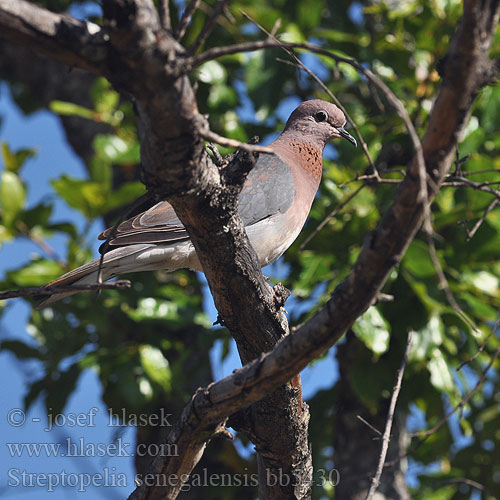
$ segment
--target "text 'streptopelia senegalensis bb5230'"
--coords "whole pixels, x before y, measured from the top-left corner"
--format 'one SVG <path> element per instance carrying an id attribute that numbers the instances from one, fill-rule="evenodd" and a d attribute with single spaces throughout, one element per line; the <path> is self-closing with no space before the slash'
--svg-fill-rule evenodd
<path id="1" fill-rule="evenodd" d="M 296 239 L 304 224 L 308 215 L 322 176 L 322 155 L 325 144 L 334 138 L 344 138 L 356 145 L 355 139 L 343 128 L 346 122 L 343 112 L 334 104 L 320 100 L 309 100 L 299 105 L 290 116 L 281 135 L 269 146 L 276 154 L 261 154 L 246 180 L 238 199 L 238 212 L 244 224 L 249 240 L 256 252 L 261 266 L 272 263 L 278 259 Z M 183 268 L 202 270 L 193 245 L 186 230 L 168 202 L 162 201 L 146 211 L 120 224 L 113 234 L 110 228 L 100 235 L 99 239 L 109 239 L 109 250 L 104 256 L 102 264 L 102 278 L 106 280 L 125 273 L 152 270 L 172 270 Z M 49 286 L 96 283 L 100 259 L 91 262 L 68 273 L 48 284 Z M 53 295 L 43 301 L 38 307 L 44 307 L 75 292 L 68 292 Z"/>

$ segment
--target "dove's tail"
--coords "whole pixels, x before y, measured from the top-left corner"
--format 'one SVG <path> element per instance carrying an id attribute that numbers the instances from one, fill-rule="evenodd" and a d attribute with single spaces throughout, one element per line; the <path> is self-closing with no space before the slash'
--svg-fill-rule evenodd
<path id="1" fill-rule="evenodd" d="M 131 272 L 149 271 L 162 269 L 173 270 L 182 267 L 189 267 L 194 251 L 191 242 L 182 242 L 186 249 L 179 255 L 180 245 L 136 244 L 120 247 L 112 250 L 105 254 L 101 262 L 101 257 L 73 270 L 50 282 L 46 286 L 61 286 L 97 283 L 100 266 L 102 280 L 106 281 L 117 276 Z M 55 293 L 46 298 L 35 308 L 40 310 L 64 298 L 81 292 L 78 290 L 65 292 Z"/>

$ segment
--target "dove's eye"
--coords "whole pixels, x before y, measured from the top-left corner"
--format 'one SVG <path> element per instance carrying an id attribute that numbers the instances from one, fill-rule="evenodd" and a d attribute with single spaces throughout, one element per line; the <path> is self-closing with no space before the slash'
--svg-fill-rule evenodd
<path id="1" fill-rule="evenodd" d="M 328 118 L 328 114 L 324 111 L 318 111 L 314 116 L 314 117 L 317 122 L 323 122 L 327 120 Z"/>

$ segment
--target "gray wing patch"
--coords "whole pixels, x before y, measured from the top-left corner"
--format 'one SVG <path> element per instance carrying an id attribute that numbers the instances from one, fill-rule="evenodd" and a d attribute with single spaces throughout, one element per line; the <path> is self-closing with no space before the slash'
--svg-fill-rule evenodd
<path id="1" fill-rule="evenodd" d="M 295 190 L 293 175 L 286 163 L 277 154 L 261 154 L 255 166 L 249 174 L 238 200 L 238 212 L 245 226 L 250 226 L 278 212 L 283 213 L 289 209 L 294 200 Z M 109 239 L 108 243 L 112 247 L 126 245 L 156 243 L 164 243 L 188 239 L 189 235 L 176 215 L 172 206 L 164 201 L 157 204 L 145 212 L 121 223 L 115 231 L 111 227 L 102 233 L 97 239 L 104 240 Z M 106 248 L 101 245 L 101 251 Z"/>
<path id="2" fill-rule="evenodd" d="M 293 175 L 287 164 L 276 154 L 261 154 L 256 164 L 249 174 L 239 198 L 238 207 L 238 212 L 245 226 L 249 226 L 278 212 L 283 213 L 289 209 L 293 202 L 295 195 L 295 187 Z"/>

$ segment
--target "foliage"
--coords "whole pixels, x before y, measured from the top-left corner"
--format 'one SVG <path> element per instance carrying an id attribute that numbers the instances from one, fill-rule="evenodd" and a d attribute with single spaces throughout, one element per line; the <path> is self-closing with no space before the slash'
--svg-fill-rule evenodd
<path id="1" fill-rule="evenodd" d="M 489 194 L 472 188 L 444 187 L 433 206 L 432 215 L 437 255 L 452 293 L 469 321 L 465 321 L 448 303 L 431 258 L 426 236 L 419 234 L 396 269 L 391 274 L 384 290 L 394 301 L 381 303 L 360 318 L 352 329 L 368 350 L 350 366 L 348 376 L 358 399 L 372 412 L 377 412 L 390 393 L 408 329 L 416 331 L 399 404 L 406 413 L 418 413 L 431 428 L 473 387 L 498 345 L 498 337 L 491 335 L 482 352 L 461 371 L 456 368 L 476 354 L 496 321 L 500 289 L 500 210 L 494 208 L 469 242 L 464 227 L 471 228 L 494 198 Z M 1 345 L 22 360 L 38 359 L 44 367 L 44 377 L 32 383 L 25 399 L 27 407 L 41 395 L 47 407 L 62 410 L 83 369 L 98 368 L 106 404 L 143 412 L 175 394 L 183 401 L 201 383 L 194 369 L 186 378 L 183 366 L 201 344 L 205 356 L 216 336 L 210 333 L 202 309 L 199 283 L 195 275 L 183 271 L 166 277 L 160 273 L 136 276 L 134 288 L 127 292 L 106 292 L 90 308 L 91 296 L 83 294 L 32 315 L 28 326 L 37 343 L 30 345 L 7 339 Z M 231 3 L 232 20 L 223 19 L 203 48 L 265 38 L 240 12 L 241 8 L 269 30 L 279 21 L 284 40 L 311 41 L 372 67 L 401 99 L 422 136 L 440 81 L 437 70 L 462 12 L 458 0 L 407 2 L 293 1 L 239 0 Z M 289 311 L 293 324 L 311 316 L 350 270 L 368 232 L 373 229 L 394 196 L 396 185 L 370 183 L 301 250 L 301 243 L 332 210 L 363 182 L 355 179 L 369 167 L 362 150 L 342 144 L 328 150 L 323 182 L 306 228 L 284 258 L 288 266 L 284 284 L 294 292 L 295 307 Z M 276 60 L 287 55 L 278 49 L 261 52 L 236 54 L 203 64 L 192 77 L 198 84 L 197 99 L 202 112 L 209 113 L 213 130 L 240 141 L 279 130 L 291 105 L 305 98 L 326 96 L 309 77 Z M 423 471 L 413 493 L 420 498 L 442 498 L 469 499 L 471 486 L 453 481 L 462 476 L 484 485 L 492 494 L 500 495 L 498 365 L 496 361 L 485 386 L 479 389 L 461 411 L 459 433 L 472 438 L 458 447 L 450 425 L 443 425 L 411 454 L 416 464 L 438 464 L 438 473 Z M 90 220 L 127 205 L 144 191 L 136 180 L 115 186 L 113 171 L 137 170 L 139 152 L 131 105 L 112 90 L 107 82 L 97 79 L 92 89 L 93 110 L 75 103 L 52 102 L 52 111 L 108 124 L 112 132 L 96 137 L 86 180 L 65 176 L 51 181 L 55 194 Z M 1 288 L 38 285 L 90 259 L 86 234 L 80 234 L 73 225 L 60 223 L 50 202 L 27 207 L 23 163 L 36 152 L 29 149 L 14 152 L 4 143 L 0 190 L 1 202 L 0 243 L 22 237 L 49 238 L 55 234 L 70 236 L 65 264 L 41 257 L 7 273 Z M 348 65 L 334 63 L 330 58 L 301 54 L 301 59 L 314 70 L 347 108 L 384 177 L 399 179 L 411 155 L 411 146 L 403 124 L 385 99 Z M 477 182 L 496 180 L 495 173 L 482 171 L 500 168 L 500 87 L 487 87 L 477 99 L 465 136 L 458 148 L 460 158 L 469 155 L 462 167 Z M 314 427 L 311 434 L 317 469 L 331 469 L 333 435 L 331 416 L 338 406 L 334 386 L 311 401 Z M 206 18 L 205 12 L 197 10 L 184 40 L 192 44 Z M 327 486 L 316 495 L 331 498 L 334 492 Z M 71 358 L 69 368 L 61 362 Z M 414 436 L 410 448 L 420 440 Z"/>

